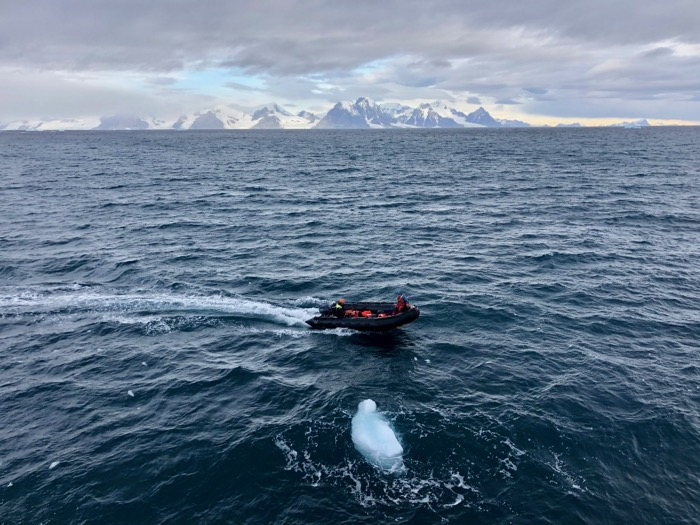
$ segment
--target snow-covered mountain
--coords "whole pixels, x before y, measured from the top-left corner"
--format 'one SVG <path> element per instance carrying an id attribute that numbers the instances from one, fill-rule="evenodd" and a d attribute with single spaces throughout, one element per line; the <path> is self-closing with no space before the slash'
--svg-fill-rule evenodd
<path id="1" fill-rule="evenodd" d="M 424 103 L 412 111 L 408 114 L 401 115 L 397 119 L 399 123 L 404 127 L 431 128 L 451 128 L 464 127 L 456 122 L 453 118 L 444 115 L 434 108 L 432 104 Z"/>
<path id="2" fill-rule="evenodd" d="M 530 124 L 515 120 L 496 120 L 482 107 L 468 114 L 450 106 L 450 102 L 438 101 L 422 104 L 416 108 L 396 103 L 380 104 L 361 96 L 354 102 L 340 101 L 323 116 L 304 111 L 293 114 L 275 103 L 269 104 L 248 112 L 226 105 L 221 105 L 207 110 L 181 116 L 173 122 L 155 118 L 130 115 L 119 115 L 105 116 L 99 119 L 28 121 L 14 121 L 0 126 L 0 130 L 127 130 L 173 129 L 178 130 L 254 129 L 344 129 L 409 128 L 524 127 Z M 627 127 L 649 126 L 646 120 L 618 124 Z"/>
<path id="3" fill-rule="evenodd" d="M 438 127 L 483 127 L 482 124 L 473 122 L 470 120 L 470 116 L 450 106 L 446 102 L 440 101 L 436 101 L 419 106 L 419 109 L 426 109 L 431 110 L 442 118 Z M 456 125 L 452 124 L 453 121 Z"/>
<path id="4" fill-rule="evenodd" d="M 645 119 L 640 119 L 631 122 L 627 122 L 627 121 L 615 124 L 611 124 L 610 126 L 613 127 L 634 128 L 649 127 L 650 123 Z"/>
<path id="5" fill-rule="evenodd" d="M 312 122 L 316 122 L 321 119 L 315 114 L 311 112 L 305 110 L 301 110 L 297 115 L 298 117 L 302 117 Z"/>
<path id="6" fill-rule="evenodd" d="M 414 108 L 398 103 L 384 103 L 380 105 L 385 114 L 387 114 L 395 118 L 400 118 L 402 115 L 409 114 L 414 110 Z"/>
<path id="7" fill-rule="evenodd" d="M 501 127 L 501 124 L 497 121 L 482 107 L 480 107 L 475 111 L 471 113 L 466 116 L 467 121 L 473 124 L 478 124 L 487 127 Z"/>
<path id="8" fill-rule="evenodd" d="M 88 130 L 97 128 L 100 123 L 100 119 L 94 119 L 63 119 L 40 121 L 41 120 L 33 121 L 24 120 L 14 121 L 4 125 L 0 123 L 0 130 L 15 131 L 49 131 Z"/>
<path id="9" fill-rule="evenodd" d="M 397 119 L 390 113 L 385 111 L 376 103 L 364 97 L 360 97 L 354 103 L 346 102 L 339 102 L 313 127 L 324 129 L 359 129 L 382 128 L 394 127 Z"/>
<path id="10" fill-rule="evenodd" d="M 303 111 L 296 115 L 294 115 L 283 109 L 274 103 L 270 108 L 266 106 L 254 112 L 252 116 L 253 124 L 252 129 L 307 129 L 313 126 L 318 120 L 315 114 L 305 111 Z"/>
<path id="11" fill-rule="evenodd" d="M 353 103 L 347 102 L 338 102 L 315 127 L 319 128 L 346 129 L 395 128 L 443 128 L 482 127 L 486 125 L 501 126 L 482 108 L 469 115 L 450 107 L 445 103 L 440 101 L 421 104 L 417 109 L 398 104 L 381 105 L 362 97 Z M 481 122 L 479 118 L 486 119 L 486 124 Z"/>
<path id="12" fill-rule="evenodd" d="M 313 113 L 303 111 L 295 116 L 275 103 L 258 109 L 251 114 L 226 106 L 219 106 L 209 111 L 181 116 L 171 127 L 178 130 L 224 129 L 309 129 L 319 120 Z"/>
<path id="13" fill-rule="evenodd" d="M 202 130 L 206 129 L 210 130 L 223 129 L 244 129 L 251 128 L 254 124 L 251 115 L 227 106 L 217 106 L 216 108 L 203 112 L 199 112 L 189 115 L 182 115 L 170 128 L 180 130 Z"/>
<path id="14" fill-rule="evenodd" d="M 501 127 L 532 127 L 528 123 L 518 120 L 499 119 L 495 119 L 500 123 Z"/>
<path id="15" fill-rule="evenodd" d="M 99 130 L 136 130 L 159 129 L 168 129 L 169 125 L 166 121 L 150 117 L 141 117 L 133 115 L 114 115 L 101 118 L 98 126 L 92 129 Z"/>

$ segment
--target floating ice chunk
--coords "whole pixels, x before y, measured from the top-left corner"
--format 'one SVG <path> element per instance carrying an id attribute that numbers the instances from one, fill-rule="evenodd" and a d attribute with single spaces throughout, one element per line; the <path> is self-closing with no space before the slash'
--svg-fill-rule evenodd
<path id="1" fill-rule="evenodd" d="M 134 392 L 132 390 L 128 390 L 128 394 L 130 397 L 134 397 Z"/>
<path id="2" fill-rule="evenodd" d="M 59 465 L 60 462 L 59 461 L 55 461 L 51 463 L 49 467 L 50 470 L 55 468 L 55 467 Z"/>
<path id="3" fill-rule="evenodd" d="M 12 487 L 13 485 L 12 481 L 11 483 L 10 481 L 7 486 L 8 487 Z"/>
<path id="4" fill-rule="evenodd" d="M 396 472 L 405 470 L 402 457 L 403 449 L 396 436 L 386 420 L 376 411 L 376 403 L 370 398 L 359 403 L 357 412 L 352 421 L 352 440 L 358 451 L 371 463 L 384 471 Z"/>
<path id="5" fill-rule="evenodd" d="M 140 363 L 144 366 L 147 366 L 146 362 L 144 362 Z"/>

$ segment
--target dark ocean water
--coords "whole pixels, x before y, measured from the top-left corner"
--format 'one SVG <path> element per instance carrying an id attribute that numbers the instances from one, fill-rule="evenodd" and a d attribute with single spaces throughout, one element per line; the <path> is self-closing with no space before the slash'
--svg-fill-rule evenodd
<path id="1" fill-rule="evenodd" d="M 156 132 L 0 133 L 0 524 L 533 523 L 696 523 L 700 522 L 700 128 L 608 129 L 444 130 L 440 131 Z M 342 295 L 349 300 L 392 300 L 400 288 L 423 313 L 415 323 L 388 334 L 309 330 L 304 323 L 318 308 Z M 390 474 L 374 467 L 353 446 L 350 421 L 364 398 L 374 400 L 403 445 L 405 472 Z"/>

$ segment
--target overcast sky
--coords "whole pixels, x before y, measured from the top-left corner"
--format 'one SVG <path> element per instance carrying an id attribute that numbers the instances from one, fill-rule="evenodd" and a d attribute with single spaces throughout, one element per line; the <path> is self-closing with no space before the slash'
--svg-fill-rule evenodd
<path id="1" fill-rule="evenodd" d="M 336 102 L 365 96 L 380 102 L 417 103 L 441 98 L 466 111 L 482 105 L 498 118 L 518 118 L 531 122 L 595 122 L 588 119 L 689 121 L 700 123 L 700 0 L 276 0 L 0 0 L 0 123 L 21 119 L 83 118 L 124 113 L 170 118 L 224 103 L 246 108 L 275 101 L 293 111 L 307 109 L 324 112 Z"/>

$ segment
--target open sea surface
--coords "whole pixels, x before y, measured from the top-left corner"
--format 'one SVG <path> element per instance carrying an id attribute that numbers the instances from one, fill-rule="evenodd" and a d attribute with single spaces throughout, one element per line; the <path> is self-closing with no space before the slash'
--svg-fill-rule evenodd
<path id="1" fill-rule="evenodd" d="M 375 524 L 379 523 L 640 524 L 698 524 L 700 516 L 700 128 L 306 131 L 0 133 L 0 524 Z M 334 299 L 392 301 L 400 289 L 422 310 L 418 321 L 387 334 L 310 330 L 303 321 Z M 371 465 L 353 446 L 350 422 L 364 399 L 372 399 L 402 444 L 404 471 L 391 473 Z"/>

